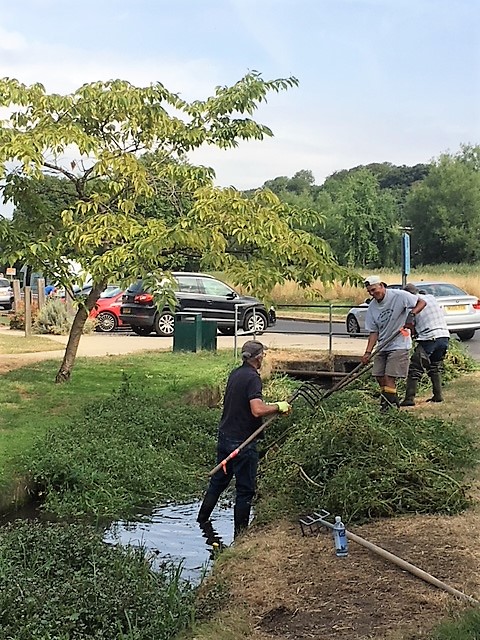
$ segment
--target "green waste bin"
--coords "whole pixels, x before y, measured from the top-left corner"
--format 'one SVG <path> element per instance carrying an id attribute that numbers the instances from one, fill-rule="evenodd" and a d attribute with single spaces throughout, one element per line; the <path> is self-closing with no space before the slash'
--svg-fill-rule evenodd
<path id="1" fill-rule="evenodd" d="M 202 349 L 202 317 L 201 313 L 192 313 L 178 312 L 175 316 L 173 343 L 173 351 L 189 351 L 196 352 Z"/>
<path id="2" fill-rule="evenodd" d="M 206 350 L 215 351 L 217 350 L 217 321 L 213 320 L 203 319 L 201 325 L 202 323 L 202 337 L 201 341 L 202 349 Z"/>

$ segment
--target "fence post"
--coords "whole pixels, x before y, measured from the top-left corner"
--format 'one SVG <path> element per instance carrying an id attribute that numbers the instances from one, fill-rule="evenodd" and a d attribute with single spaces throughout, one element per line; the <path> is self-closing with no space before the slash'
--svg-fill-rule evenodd
<path id="1" fill-rule="evenodd" d="M 74 315 L 74 299 L 70 293 L 66 286 L 65 289 L 65 301 L 67 312 L 69 316 L 70 317 Z"/>
<path id="2" fill-rule="evenodd" d="M 32 299 L 31 294 L 31 286 L 24 286 L 24 302 L 25 306 L 24 323 L 24 329 L 26 337 L 31 335 L 32 321 L 32 314 L 31 303 Z"/>
<path id="3" fill-rule="evenodd" d="M 237 337 L 238 317 L 238 305 L 235 305 L 234 322 L 234 358 L 236 361 L 237 357 Z"/>
<path id="4" fill-rule="evenodd" d="M 333 330 L 332 323 L 332 305 L 333 304 L 329 303 L 329 356 L 331 356 L 332 352 L 333 338 L 332 334 Z"/>
<path id="5" fill-rule="evenodd" d="M 38 290 L 38 308 L 40 311 L 43 307 L 45 303 L 45 279 L 43 278 L 38 278 L 37 282 Z"/>
<path id="6" fill-rule="evenodd" d="M 19 311 L 21 304 L 21 298 L 20 281 L 19 279 L 15 279 L 14 278 L 13 283 L 14 305 L 15 311 Z"/>

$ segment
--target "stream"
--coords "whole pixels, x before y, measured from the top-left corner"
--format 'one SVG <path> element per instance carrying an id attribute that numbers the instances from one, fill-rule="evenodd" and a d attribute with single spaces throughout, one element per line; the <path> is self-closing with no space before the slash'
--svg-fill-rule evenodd
<path id="1" fill-rule="evenodd" d="M 201 502 L 192 503 L 169 505 L 155 508 L 147 515 L 136 521 L 117 521 L 108 528 L 105 535 L 105 541 L 109 543 L 144 547 L 147 556 L 153 558 L 153 569 L 160 569 L 164 562 L 182 563 L 182 577 L 194 583 L 198 583 L 212 561 L 213 543 L 226 546 L 230 545 L 233 539 L 233 506 L 217 505 L 212 516 L 211 524 L 201 527 L 196 521 Z"/>
<path id="2" fill-rule="evenodd" d="M 195 521 L 202 502 L 198 501 L 182 504 L 173 504 L 156 507 L 146 513 L 139 513 L 129 521 L 117 521 L 106 527 L 104 539 L 106 543 L 136 546 L 142 546 L 148 558 L 152 559 L 152 567 L 158 571 L 166 561 L 182 565 L 181 577 L 195 584 L 199 583 L 205 573 L 209 570 L 213 556 L 214 542 L 220 547 L 230 545 L 233 540 L 233 505 L 225 498 L 223 502 L 219 501 L 212 515 L 211 523 L 201 526 Z M 42 513 L 36 504 L 31 504 L 13 513 L 0 517 L 0 525 L 19 519 L 28 520 L 49 520 L 48 515 Z"/>

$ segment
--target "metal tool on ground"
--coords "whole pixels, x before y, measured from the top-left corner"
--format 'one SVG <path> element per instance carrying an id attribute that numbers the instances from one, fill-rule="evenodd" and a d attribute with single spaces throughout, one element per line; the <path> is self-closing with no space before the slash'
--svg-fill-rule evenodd
<path id="1" fill-rule="evenodd" d="M 372 362 L 376 355 L 395 339 L 404 330 L 402 326 L 372 352 L 369 357 L 366 363 L 360 363 L 351 371 L 349 375 L 342 379 L 326 392 L 322 394 L 313 383 L 309 382 L 304 383 L 287 399 L 290 404 L 298 397 L 302 397 L 314 410 L 320 402 L 324 400 L 338 390 L 342 389 L 362 375 L 372 366 Z M 274 420 L 279 416 L 274 415 L 269 418 L 258 428 L 242 443 L 223 460 L 214 467 L 208 474 L 210 477 L 222 468 L 226 471 L 226 464 L 232 459 L 238 455 L 242 449 L 255 439 Z"/>
<path id="2" fill-rule="evenodd" d="M 480 601 L 454 588 L 412 564 L 359 536 L 348 530 L 346 530 L 347 539 L 357 543 L 398 566 L 402 569 L 423 580 L 447 592 L 472 605 L 480 606 Z M 311 515 L 299 519 L 302 535 L 318 533 L 319 529 L 323 528 L 334 529 L 334 524 L 325 519 L 331 514 L 325 510 L 320 510 L 320 512 L 315 512 Z"/>

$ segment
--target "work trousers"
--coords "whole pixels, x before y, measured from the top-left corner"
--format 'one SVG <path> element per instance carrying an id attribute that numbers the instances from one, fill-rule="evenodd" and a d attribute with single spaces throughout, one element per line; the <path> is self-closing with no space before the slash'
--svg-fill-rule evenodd
<path id="1" fill-rule="evenodd" d="M 441 337 L 435 339 L 423 341 L 418 341 L 411 358 L 409 368 L 408 377 L 415 380 L 420 380 L 425 370 L 429 375 L 432 373 L 441 372 L 442 364 L 448 348 L 449 342 L 449 337 Z"/>
<path id="2" fill-rule="evenodd" d="M 216 472 L 210 480 L 209 486 L 206 493 L 217 499 L 220 495 L 228 486 L 235 475 L 236 493 L 236 498 L 235 503 L 238 508 L 250 508 L 255 493 L 256 485 L 256 477 L 258 465 L 258 455 L 256 443 L 252 442 L 241 450 L 238 455 L 231 459 L 226 466 L 226 474 L 223 468 Z M 244 440 L 232 439 L 220 433 L 217 446 L 217 464 L 221 462 L 241 444 Z"/>

